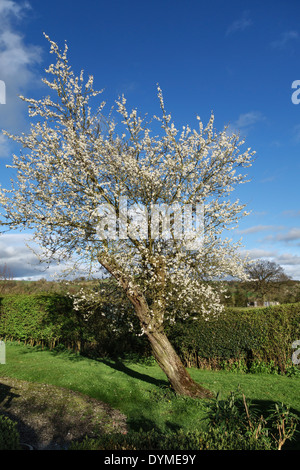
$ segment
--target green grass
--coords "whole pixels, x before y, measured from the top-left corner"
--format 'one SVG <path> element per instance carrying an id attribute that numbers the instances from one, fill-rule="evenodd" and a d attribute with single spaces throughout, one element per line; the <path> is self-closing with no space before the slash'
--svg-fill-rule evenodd
<path id="1" fill-rule="evenodd" d="M 207 405 L 206 400 L 197 400 L 181 397 L 176 397 L 171 391 L 163 373 L 157 365 L 131 361 L 93 360 L 65 351 L 50 351 L 15 343 L 6 343 L 6 365 L 0 364 L 0 377 L 11 377 L 27 381 L 50 384 L 80 392 L 107 403 L 123 412 L 128 418 L 128 427 L 134 430 L 148 430 L 154 428 L 161 431 L 182 429 L 189 430 L 203 428 Z M 190 369 L 190 373 L 193 378 L 207 388 L 225 398 L 232 391 L 236 391 L 239 387 L 248 399 L 260 407 L 263 414 L 272 407 L 276 401 L 287 405 L 300 416 L 300 396 L 299 392 L 300 378 L 277 375 L 259 374 L 246 374 L 234 372 Z M 295 444 L 299 450 L 300 444 L 298 440 Z"/>

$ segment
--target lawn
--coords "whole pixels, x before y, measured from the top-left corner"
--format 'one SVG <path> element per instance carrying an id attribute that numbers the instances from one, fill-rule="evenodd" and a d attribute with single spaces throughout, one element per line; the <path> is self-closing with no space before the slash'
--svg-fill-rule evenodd
<path id="1" fill-rule="evenodd" d="M 127 416 L 127 424 L 129 429 L 138 430 L 148 430 L 154 428 L 163 431 L 181 429 L 199 429 L 204 427 L 207 404 L 206 400 L 197 400 L 174 396 L 170 389 L 163 373 L 156 364 L 138 361 L 115 361 L 110 359 L 94 360 L 86 358 L 68 351 L 51 351 L 15 343 L 6 343 L 6 364 L 0 364 L 0 377 L 8 377 L 60 387 L 84 394 L 90 397 L 101 401 L 120 411 Z M 276 402 L 284 403 L 300 416 L 300 396 L 299 392 L 300 378 L 266 374 L 246 374 L 239 372 L 217 371 L 190 369 L 190 373 L 193 378 L 207 388 L 225 398 L 231 391 L 235 391 L 239 388 L 245 395 L 249 399 L 265 413 Z M 293 448 L 300 449 L 300 443 L 294 441 Z"/>

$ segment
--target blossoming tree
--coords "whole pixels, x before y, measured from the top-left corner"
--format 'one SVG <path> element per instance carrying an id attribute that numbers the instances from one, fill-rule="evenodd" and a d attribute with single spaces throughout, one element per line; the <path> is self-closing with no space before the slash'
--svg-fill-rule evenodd
<path id="1" fill-rule="evenodd" d="M 73 259 L 86 261 L 100 268 L 99 264 L 115 279 L 133 306 L 143 332 L 150 341 L 154 357 L 177 393 L 191 396 L 206 397 L 211 393 L 191 378 L 169 341 L 164 331 L 164 324 L 168 311 L 169 320 L 202 314 L 207 318 L 220 313 L 222 309 L 216 283 L 208 282 L 229 275 L 239 277 L 244 276 L 243 261 L 238 253 L 239 245 L 224 236 L 224 231 L 233 227 L 245 213 L 245 206 L 230 197 L 236 186 L 246 181 L 244 169 L 252 164 L 253 152 L 239 149 L 243 143 L 236 134 L 229 135 L 227 127 L 221 132 L 215 132 L 213 114 L 205 128 L 198 116 L 197 130 L 186 126 L 180 131 L 176 128 L 164 105 L 162 91 L 158 86 L 159 117 L 153 116 L 159 125 L 157 135 L 153 135 L 151 124 L 135 110 L 128 112 L 124 96 L 118 99 L 114 119 L 111 113 L 104 119 L 104 101 L 94 111 L 89 100 L 102 92 L 94 90 L 92 75 L 85 82 L 83 72 L 77 77 L 69 65 L 66 44 L 64 50 L 60 50 L 56 43 L 46 36 L 56 60 L 46 71 L 49 77 L 42 80 L 50 89 L 50 95 L 39 100 L 21 97 L 28 105 L 32 122 L 30 131 L 17 136 L 4 133 L 24 147 L 19 156 L 14 155 L 11 167 L 17 173 L 9 189 L 1 189 L 2 223 L 10 228 L 25 228 L 33 231 L 35 241 L 42 247 L 46 258 L 60 260 Z M 202 209 L 202 228 L 201 243 L 194 247 L 186 243 L 184 222 L 188 220 L 188 210 L 180 212 L 182 208 L 191 208 L 198 204 Z M 151 211 L 154 206 L 169 210 L 168 237 L 158 236 L 167 219 L 160 214 L 156 222 L 156 233 L 151 232 L 154 221 Z M 130 216 L 139 207 L 139 213 L 147 213 L 146 223 L 147 235 L 142 234 L 141 224 L 133 225 Z M 104 207 L 113 209 L 114 217 L 98 209 Z M 127 213 L 122 212 L 120 203 L 126 197 Z M 181 236 L 174 237 L 182 221 L 183 225 Z M 194 226 L 192 233 L 199 234 Z"/>

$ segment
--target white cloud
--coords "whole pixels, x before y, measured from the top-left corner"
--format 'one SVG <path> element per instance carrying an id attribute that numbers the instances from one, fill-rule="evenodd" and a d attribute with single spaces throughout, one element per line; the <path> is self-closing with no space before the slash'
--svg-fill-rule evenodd
<path id="1" fill-rule="evenodd" d="M 228 133 L 237 133 L 241 132 L 245 136 L 257 123 L 262 122 L 266 120 L 265 116 L 259 111 L 249 111 L 251 112 L 244 113 L 239 115 L 238 119 L 228 126 Z"/>
<path id="2" fill-rule="evenodd" d="M 265 118 L 260 111 L 253 111 L 243 114 L 241 114 L 235 123 L 234 123 L 237 128 L 243 128 L 241 129 L 247 128 L 250 126 L 252 126 L 258 122 L 265 120 Z"/>
<path id="3" fill-rule="evenodd" d="M 295 217 L 299 217 L 300 215 L 300 210 L 285 210 L 287 211 L 283 211 L 282 214 L 285 217 L 290 217 L 294 218 Z"/>
<path id="4" fill-rule="evenodd" d="M 0 134 L 0 159 L 1 157 L 5 157 L 8 155 L 9 151 L 9 145 L 8 140 L 6 136 L 2 134 Z"/>
<path id="5" fill-rule="evenodd" d="M 0 73 L 0 79 L 5 82 L 6 91 L 5 104 L 0 106 L 0 129 L 5 129 L 13 133 L 17 133 L 21 130 L 24 130 L 25 122 L 25 115 L 27 115 L 27 108 L 24 104 L 18 97 L 21 94 L 26 94 L 27 90 L 35 88 L 41 82 L 36 77 L 33 68 L 41 59 L 41 49 L 37 46 L 28 44 L 16 26 L 16 20 L 20 21 L 30 8 L 27 2 L 22 3 L 9 0 L 0 0 L 0 62 L 1 66 Z M 0 144 L 0 156 L 7 156 L 8 148 L 8 144 L 3 138 L 1 133 Z"/>
<path id="6" fill-rule="evenodd" d="M 243 31 L 247 28 L 252 25 L 252 21 L 249 17 L 249 12 L 245 11 L 240 18 L 231 23 L 231 25 L 227 28 L 226 35 L 229 35 L 238 32 Z"/>
<path id="7" fill-rule="evenodd" d="M 262 231 L 267 231 L 269 230 L 274 231 L 281 230 L 285 227 L 280 226 L 268 225 L 256 225 L 242 230 L 238 230 L 238 233 L 243 234 L 247 234 L 258 233 Z"/>
<path id="8" fill-rule="evenodd" d="M 297 241 L 300 242 L 300 228 L 296 227 L 289 229 L 289 231 L 284 234 L 280 235 L 280 234 L 276 236 L 276 240 L 280 241 L 289 242 Z"/>
<path id="9" fill-rule="evenodd" d="M 22 6 L 14 1 L 10 0 L 1 0 L 0 3 L 0 13 L 2 20 L 7 20 L 7 18 L 11 13 L 15 16 L 20 17 L 23 8 L 28 8 L 29 6 L 27 2 L 24 2 Z"/>
<path id="10" fill-rule="evenodd" d="M 293 30 L 292 30 L 281 33 L 279 38 L 271 43 L 271 45 L 273 48 L 282 50 L 282 49 L 286 48 L 286 47 L 290 41 L 293 41 L 299 39 L 299 35 L 297 31 Z"/>
<path id="11" fill-rule="evenodd" d="M 50 280 L 62 278 L 71 278 L 89 275 L 89 265 L 79 262 L 73 258 L 59 262 L 52 257 L 51 263 L 41 262 L 40 257 L 44 259 L 47 252 L 47 248 L 43 248 L 32 241 L 32 235 L 28 233 L 16 233 L 12 232 L 0 235 L 0 274 L 6 266 L 13 279 L 22 279 L 37 280 L 43 278 Z M 93 277 L 103 277 L 103 270 L 98 267 L 97 272 L 93 272 Z"/>
<path id="12" fill-rule="evenodd" d="M 299 266 L 300 268 L 300 256 L 298 255 L 288 253 L 284 253 L 277 256 L 278 263 L 284 266 Z"/>
<path id="13" fill-rule="evenodd" d="M 292 131 L 293 133 L 293 137 L 295 141 L 296 142 L 300 142 L 300 124 L 298 124 L 294 126 Z"/>
<path id="14" fill-rule="evenodd" d="M 253 259 L 267 258 L 271 258 L 277 254 L 273 251 L 266 250 L 264 249 L 253 248 L 251 249 L 246 249 L 242 250 L 242 252 L 243 254 L 248 256 L 249 258 L 255 260 Z"/>
<path id="15" fill-rule="evenodd" d="M 285 253 L 278 255 L 275 259 L 276 262 L 284 268 L 285 273 L 295 280 L 300 280 L 300 256 L 298 255 L 288 253 Z"/>
<path id="16" fill-rule="evenodd" d="M 35 46 L 26 46 L 20 34 L 9 29 L 5 29 L 0 35 L 0 52 L 1 70 L 3 76 L 11 79 L 13 78 L 21 87 L 23 80 L 27 84 L 32 75 L 28 67 L 39 59 L 39 55 L 40 49 Z M 20 73 L 21 71 L 21 76 L 16 77 L 15 74 Z"/>
<path id="17" fill-rule="evenodd" d="M 41 254 L 42 250 L 35 244 L 31 240 L 31 235 L 27 233 L 10 233 L 0 235 L 0 274 L 6 264 L 9 272 L 14 279 L 26 279 L 37 280 L 41 278 L 46 278 L 50 280 L 57 275 L 61 274 L 66 265 L 59 265 L 55 260 L 49 265 L 46 263 L 42 263 L 36 253 Z"/>
<path id="18" fill-rule="evenodd" d="M 269 241 L 270 242 L 280 242 L 286 244 L 292 244 L 300 246 L 300 228 L 296 227 L 293 227 L 289 229 L 285 233 L 279 234 L 274 234 L 269 235 L 262 240 L 261 242 Z"/>
<path id="19" fill-rule="evenodd" d="M 39 262 L 37 258 L 26 246 L 26 237 L 22 234 L 6 234 L 0 236 L 0 266 L 2 270 L 5 265 L 8 267 L 9 271 L 14 278 L 26 277 L 32 274 L 36 275 Z M 41 274 L 39 277 L 43 277 Z"/>
<path id="20" fill-rule="evenodd" d="M 269 176 L 268 176 L 260 180 L 260 183 L 264 183 L 263 184 L 272 182 L 276 180 L 277 178 L 277 176 L 275 175 L 271 175 Z"/>

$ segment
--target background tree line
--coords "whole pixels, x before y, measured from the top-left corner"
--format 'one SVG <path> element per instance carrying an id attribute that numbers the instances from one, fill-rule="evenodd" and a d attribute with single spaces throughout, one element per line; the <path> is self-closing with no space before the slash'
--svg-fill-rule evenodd
<path id="1" fill-rule="evenodd" d="M 249 277 L 249 281 L 229 280 L 223 282 L 226 289 L 221 301 L 225 306 L 232 307 L 245 307 L 257 300 L 258 305 L 263 305 L 263 301 L 276 302 L 283 304 L 300 302 L 300 281 L 292 279 L 286 275 L 282 267 L 275 263 L 264 260 L 258 260 L 247 267 Z M 99 280 L 95 279 L 89 280 L 82 276 L 70 281 L 50 281 L 43 278 L 34 281 L 20 280 L 15 280 L 11 269 L 5 264 L 0 267 L 0 295 L 9 294 L 22 294 L 59 293 L 64 294 L 68 292 L 75 294 L 83 287 L 94 284 L 98 286 Z M 103 280 L 102 283 L 108 282 Z"/>

